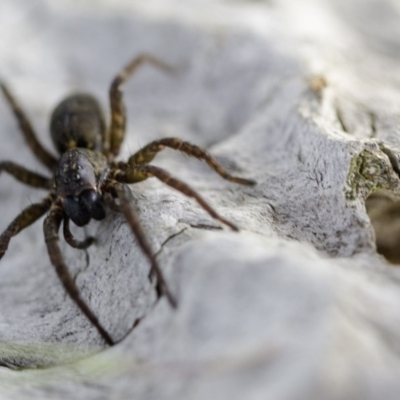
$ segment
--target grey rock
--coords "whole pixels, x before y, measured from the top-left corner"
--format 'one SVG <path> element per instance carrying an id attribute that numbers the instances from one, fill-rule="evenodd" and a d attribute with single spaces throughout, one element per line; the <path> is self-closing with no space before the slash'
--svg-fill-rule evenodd
<path id="1" fill-rule="evenodd" d="M 154 162 L 192 185 L 223 215 L 241 228 L 238 234 L 217 223 L 193 201 L 153 180 L 131 186 L 137 213 L 180 307 L 173 311 L 164 297 L 158 300 L 147 263 L 122 216 L 111 211 L 106 220 L 75 231 L 76 236 L 94 235 L 98 242 L 84 253 L 62 245 L 65 259 L 84 297 L 118 344 L 109 349 L 63 290 L 48 259 L 40 221 L 14 238 L 0 265 L 0 399 L 231 399 L 396 399 L 400 388 L 400 272 L 377 253 L 375 241 L 396 245 L 396 219 L 371 200 L 374 193 L 390 202 L 399 197 L 400 179 L 393 167 L 399 151 L 399 79 L 398 4 L 389 0 L 335 0 L 203 2 L 196 0 L 149 3 L 123 0 L 81 3 L 3 0 L 0 15 L 1 78 L 9 84 L 32 119 L 44 144 L 51 149 L 48 126 L 50 112 L 62 97 L 75 90 L 94 92 L 106 110 L 108 84 L 119 69 L 135 55 L 146 50 L 179 68 L 174 78 L 144 67 L 125 88 L 129 122 L 122 159 L 153 139 L 175 135 L 207 148 L 232 173 L 258 181 L 255 187 L 242 187 L 225 181 L 199 162 L 166 150 Z M 45 172 L 25 146 L 5 102 L 0 99 L 0 159 L 13 159 L 36 171 Z M 0 184 L 0 231 L 25 207 L 44 196 L 2 174 Z M 392 220 L 393 230 L 385 230 Z"/>

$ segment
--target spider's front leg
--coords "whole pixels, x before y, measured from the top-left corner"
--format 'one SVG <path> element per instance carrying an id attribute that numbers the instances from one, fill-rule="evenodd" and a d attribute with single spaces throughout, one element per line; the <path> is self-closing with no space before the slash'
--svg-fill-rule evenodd
<path id="1" fill-rule="evenodd" d="M 180 180 L 171 176 L 168 172 L 158 167 L 151 165 L 137 165 L 133 166 L 119 162 L 118 166 L 122 168 L 117 170 L 114 173 L 114 177 L 117 181 L 125 183 L 136 183 L 152 177 L 155 177 L 164 183 L 189 197 L 194 198 L 205 211 L 207 211 L 210 216 L 228 226 L 235 231 L 239 230 L 237 226 L 221 216 L 208 204 L 204 198 L 187 184 Z"/>
<path id="2" fill-rule="evenodd" d="M 51 262 L 55 268 L 57 274 L 68 294 L 88 319 L 96 328 L 107 344 L 111 345 L 115 344 L 110 336 L 100 323 L 98 319 L 86 303 L 81 297 L 80 293 L 63 259 L 59 246 L 59 237 L 58 233 L 61 223 L 64 218 L 64 212 L 60 204 L 54 203 L 53 204 L 50 211 L 44 222 L 43 229 L 48 252 Z"/>
<path id="3" fill-rule="evenodd" d="M 4 161 L 0 163 L 0 173 L 4 171 L 11 175 L 17 180 L 29 186 L 37 188 L 46 189 L 51 189 L 52 183 L 52 179 L 47 178 L 35 172 L 29 170 L 22 166 L 10 161 Z"/>
<path id="4" fill-rule="evenodd" d="M 0 236 L 0 259 L 3 257 L 8 248 L 9 243 L 12 237 L 16 236 L 20 232 L 24 229 L 32 224 L 41 217 L 49 210 L 54 199 L 54 196 L 50 194 L 41 202 L 32 204 L 24 209 L 11 223 L 7 228 Z"/>
<path id="5" fill-rule="evenodd" d="M 134 154 L 128 159 L 128 164 L 132 166 L 137 165 L 141 165 L 150 163 L 160 151 L 164 150 L 166 147 L 178 151 L 203 161 L 207 163 L 211 169 L 212 169 L 223 178 L 231 182 L 251 186 L 256 185 L 255 181 L 234 176 L 230 174 L 204 149 L 198 146 L 182 140 L 178 138 L 162 138 L 164 139 L 157 140 L 150 143 Z"/>
<path id="6" fill-rule="evenodd" d="M 146 237 L 138 220 L 132 208 L 133 197 L 129 187 L 126 185 L 116 182 L 110 181 L 104 188 L 104 190 L 112 194 L 114 197 L 119 199 L 119 203 L 118 210 L 124 214 L 130 226 L 131 230 L 143 252 L 147 257 L 151 264 L 151 269 L 156 275 L 158 288 L 167 298 L 172 307 L 176 308 L 177 304 L 176 300 L 169 290 L 165 279 L 161 269 L 157 261 L 153 255 L 151 248 L 146 239 Z"/>

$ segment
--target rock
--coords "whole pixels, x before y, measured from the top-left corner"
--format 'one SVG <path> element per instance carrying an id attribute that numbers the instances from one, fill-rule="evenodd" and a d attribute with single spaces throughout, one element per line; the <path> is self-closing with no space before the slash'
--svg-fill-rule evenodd
<path id="1" fill-rule="evenodd" d="M 205 147 L 232 173 L 258 181 L 255 187 L 238 186 L 223 180 L 204 164 L 167 150 L 154 162 L 196 188 L 219 212 L 242 229 L 237 234 L 214 220 L 193 201 L 153 180 L 132 185 L 136 211 L 179 305 L 174 311 L 165 299 L 157 296 L 147 263 L 122 216 L 111 211 L 106 220 L 75 231 L 76 236 L 94 235 L 98 242 L 84 253 L 63 245 L 63 254 L 83 295 L 117 344 L 109 348 L 65 293 L 48 259 L 40 221 L 14 238 L 0 265 L 0 381 L 2 399 L 101 399 L 113 398 L 158 399 L 270 399 L 396 398 L 399 389 L 400 273 L 376 251 L 374 226 L 379 250 L 395 264 L 397 251 L 397 207 L 393 202 L 399 195 L 398 157 L 400 145 L 398 130 L 400 94 L 396 67 L 399 55 L 397 5 L 389 0 L 272 2 L 168 2 L 147 5 L 137 1 L 98 2 L 72 6 L 69 2 L 3 2 L 0 17 L 2 68 L 2 75 L 33 121 L 45 146 L 51 147 L 47 126 L 52 108 L 72 90 L 93 92 L 107 108 L 107 90 L 112 78 L 127 61 L 140 52 L 147 51 L 178 67 L 178 74 L 172 77 L 146 66 L 125 87 L 129 124 L 122 154 L 123 159 L 153 139 L 174 135 Z M 0 113 L 3 137 L 0 158 L 17 161 L 36 171 L 45 172 L 27 149 L 4 100 L 0 102 Z M 4 228 L 21 209 L 45 196 L 2 175 L 0 185 L 0 230 Z"/>

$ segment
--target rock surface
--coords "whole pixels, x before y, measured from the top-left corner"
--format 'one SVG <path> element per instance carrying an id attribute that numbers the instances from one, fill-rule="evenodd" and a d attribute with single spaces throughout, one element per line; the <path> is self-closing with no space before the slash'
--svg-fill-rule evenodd
<path id="1" fill-rule="evenodd" d="M 172 311 L 165 299 L 157 299 L 147 264 L 121 215 L 110 213 L 105 221 L 74 231 L 79 238 L 92 233 L 98 242 L 85 252 L 63 246 L 64 256 L 85 298 L 118 344 L 109 349 L 64 292 L 48 260 L 40 221 L 13 239 L 0 265 L 0 399 L 218 399 L 396 399 L 400 388 L 400 272 L 376 252 L 374 223 L 379 249 L 389 247 L 395 263 L 398 232 L 394 199 L 400 194 L 400 181 L 395 168 L 400 143 L 399 6 L 394 0 L 208 1 L 193 0 L 185 2 L 89 1 L 72 7 L 69 1 L 4 0 L 0 6 L 1 74 L 29 114 L 43 143 L 51 149 L 47 126 L 51 110 L 64 96 L 74 90 L 94 92 L 106 109 L 108 86 L 116 72 L 133 56 L 145 50 L 178 67 L 179 75 L 172 77 L 146 66 L 125 88 L 129 122 L 122 158 L 154 139 L 174 135 L 205 147 L 232 173 L 257 180 L 256 188 L 243 187 L 226 182 L 199 162 L 166 150 L 155 162 L 197 189 L 221 214 L 241 227 L 240 233 L 232 232 L 209 217 L 197 204 L 157 182 L 148 181 L 132 186 L 136 209 L 180 307 Z M 1 142 L 0 159 L 15 160 L 36 171 L 44 172 L 25 146 L 6 103 L 0 99 Z M 2 175 L 0 185 L 0 230 L 27 205 L 45 196 Z M 373 192 L 378 200 L 368 199 L 370 220 L 364 204 Z"/>

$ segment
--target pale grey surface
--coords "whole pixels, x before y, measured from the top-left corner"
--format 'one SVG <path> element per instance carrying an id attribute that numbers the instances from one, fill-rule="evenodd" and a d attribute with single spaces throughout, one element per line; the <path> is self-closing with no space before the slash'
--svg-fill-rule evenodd
<path id="1" fill-rule="evenodd" d="M 177 136 L 205 146 L 233 173 L 258 180 L 255 188 L 242 187 L 226 182 L 200 163 L 167 151 L 156 162 L 192 185 L 223 215 L 241 226 L 240 234 L 224 230 L 194 203 L 154 181 L 132 186 L 138 213 L 180 306 L 177 311 L 171 310 L 164 298 L 157 302 L 148 274 L 148 266 L 132 238 L 122 217 L 111 213 L 105 222 L 93 224 L 85 231 L 98 237 L 98 244 L 84 253 L 63 246 L 66 260 L 87 300 L 115 341 L 125 336 L 136 321 L 141 321 L 123 341 L 109 350 L 63 291 L 48 260 L 40 221 L 14 239 L 0 266 L 0 363 L 19 370 L 0 367 L 0 399 L 224 399 L 395 399 L 400 389 L 400 272 L 375 253 L 374 235 L 363 201 L 376 188 L 399 194 L 399 179 L 376 140 L 396 150 L 399 146 L 400 95 L 398 26 L 400 8 L 395 1 L 368 0 L 236 1 L 144 2 L 123 0 L 91 2 L 72 7 L 68 1 L 10 1 L 0 4 L 0 44 L 1 78 L 7 81 L 27 110 L 46 145 L 51 146 L 47 131 L 48 116 L 56 102 L 72 90 L 88 90 L 97 95 L 106 108 L 108 86 L 114 74 L 133 56 L 144 50 L 180 67 L 180 74 L 173 78 L 146 67 L 126 87 L 129 124 L 123 157 L 155 138 Z M 28 152 L 4 101 L 0 100 L 0 159 L 12 159 L 38 171 L 45 172 Z M 1 231 L 24 206 L 44 196 L 2 175 L 0 183 Z M 314 85 L 323 77 L 327 86 L 319 91 Z M 81 238 L 85 230 L 75 230 Z M 24 369 L 39 366 L 47 369 Z"/>

